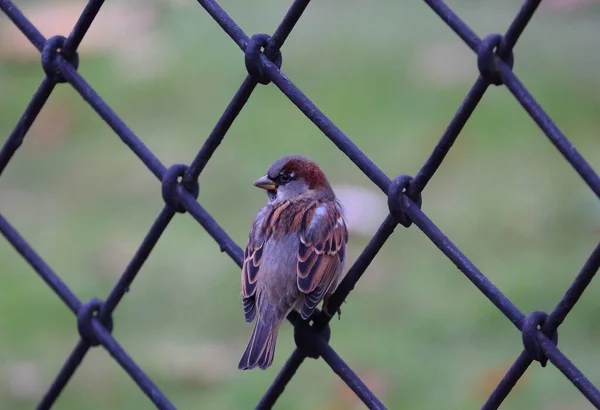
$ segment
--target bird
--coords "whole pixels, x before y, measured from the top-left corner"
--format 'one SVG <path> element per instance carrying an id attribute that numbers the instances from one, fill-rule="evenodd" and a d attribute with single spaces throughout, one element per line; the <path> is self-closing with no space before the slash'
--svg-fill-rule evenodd
<path id="1" fill-rule="evenodd" d="M 238 365 L 239 370 L 258 368 L 265 370 L 272 364 L 280 326 L 292 310 L 298 311 L 303 320 L 308 320 L 322 300 L 327 313 L 327 299 L 337 288 L 345 265 L 348 231 L 343 209 L 324 173 L 316 162 L 299 155 L 288 155 L 277 159 L 269 167 L 265 175 L 254 182 L 254 186 L 266 190 L 268 203 L 257 213 L 252 225 L 245 250 L 241 275 L 241 298 L 246 322 L 250 323 L 256 319 L 249 341 Z"/>

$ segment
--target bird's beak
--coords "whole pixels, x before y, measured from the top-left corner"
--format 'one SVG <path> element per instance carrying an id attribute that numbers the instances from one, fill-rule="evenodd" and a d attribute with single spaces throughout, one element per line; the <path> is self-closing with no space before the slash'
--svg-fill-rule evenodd
<path id="1" fill-rule="evenodd" d="M 267 175 L 265 175 L 254 182 L 254 186 L 255 186 L 262 189 L 269 190 L 273 190 L 277 189 L 277 184 L 270 179 Z"/>

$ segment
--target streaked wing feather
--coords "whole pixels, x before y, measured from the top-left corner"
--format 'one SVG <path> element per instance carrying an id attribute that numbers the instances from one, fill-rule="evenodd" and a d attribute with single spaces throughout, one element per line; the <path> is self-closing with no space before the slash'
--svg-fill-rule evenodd
<path id="1" fill-rule="evenodd" d="M 245 320 L 251 323 L 254 319 L 256 314 L 255 297 L 256 285 L 262 254 L 263 244 L 260 244 L 259 247 L 254 250 L 250 239 L 246 249 L 244 262 L 242 268 L 241 282 L 242 286 L 242 300 L 244 311 Z"/>
<path id="2" fill-rule="evenodd" d="M 341 212 L 334 202 L 314 206 L 327 206 L 326 212 L 311 212 L 310 219 L 306 217 L 307 212 L 302 220 L 298 253 L 297 276 L 297 283 L 299 290 L 305 294 L 305 300 L 301 315 L 304 319 L 308 318 L 313 312 L 317 305 L 331 288 L 336 285 L 338 266 L 343 262 L 345 253 L 345 246 L 348 236 L 346 225 L 342 217 Z M 313 222 L 312 218 L 320 218 Z"/>
<path id="3" fill-rule="evenodd" d="M 314 311 L 319 302 L 321 301 L 326 291 L 326 287 L 320 286 L 310 293 L 305 295 L 304 303 L 300 312 L 303 319 L 308 319 Z"/>
<path id="4" fill-rule="evenodd" d="M 276 208 L 269 208 L 266 213 L 260 211 L 255 220 L 252 227 L 244 254 L 244 260 L 241 272 L 241 293 L 245 319 L 248 322 L 252 322 L 256 315 L 255 296 L 256 288 L 263 252 L 263 248 L 265 241 L 271 233 L 271 230 L 266 229 L 268 222 L 274 215 Z"/>
<path id="5" fill-rule="evenodd" d="M 256 315 L 256 310 L 255 299 L 254 295 L 248 298 L 244 297 L 243 297 L 242 301 L 243 305 L 245 320 L 248 322 L 252 322 L 254 319 Z"/>
<path id="6" fill-rule="evenodd" d="M 251 243 L 248 243 L 246 250 L 247 255 L 244 261 L 242 269 L 242 296 L 246 298 L 250 297 L 254 295 L 257 281 L 260 264 L 262 257 L 263 246 L 262 242 L 255 250 Z"/>

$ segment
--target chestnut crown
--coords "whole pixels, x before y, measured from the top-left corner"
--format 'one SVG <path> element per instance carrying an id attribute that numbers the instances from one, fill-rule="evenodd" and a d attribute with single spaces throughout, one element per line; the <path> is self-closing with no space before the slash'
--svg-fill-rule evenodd
<path id="1" fill-rule="evenodd" d="M 325 175 L 318 165 L 313 161 L 305 157 L 297 155 L 291 155 L 282 157 L 273 162 L 267 171 L 266 175 L 255 182 L 255 186 L 266 189 L 269 197 L 269 202 L 278 202 L 293 199 L 302 196 L 314 196 L 323 199 L 334 199 L 335 197 Z"/>

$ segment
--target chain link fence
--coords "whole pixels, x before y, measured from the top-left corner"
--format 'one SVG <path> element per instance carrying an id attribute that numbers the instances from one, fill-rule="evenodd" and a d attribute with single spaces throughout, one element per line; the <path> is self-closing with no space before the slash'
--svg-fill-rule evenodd
<path id="1" fill-rule="evenodd" d="M 177 213 L 188 213 L 208 232 L 231 259 L 241 268 L 243 252 L 197 200 L 199 192 L 198 178 L 230 127 L 258 84 L 274 84 L 376 185 L 388 196 L 389 213 L 329 300 L 330 312 L 336 312 L 398 224 L 408 228 L 413 225 L 420 229 L 508 319 L 522 334 L 523 351 L 481 408 L 497 409 L 534 360 L 545 366 L 548 361 L 561 371 L 596 408 L 600 408 L 600 392 L 557 347 L 557 330 L 591 281 L 600 265 L 600 243 L 595 249 L 564 296 L 550 313 L 536 311 L 525 315 L 489 281 L 486 277 L 436 226 L 421 209 L 421 194 L 443 161 L 467 121 L 490 85 L 504 85 L 596 195 L 600 197 L 600 178 L 552 121 L 513 72 L 513 48 L 542 0 L 526 0 L 504 35 L 491 34 L 481 39 L 441 0 L 423 0 L 476 54 L 479 75 L 431 154 L 415 176 L 388 177 L 283 74 L 281 48 L 311 1 L 295 0 L 273 35 L 257 34 L 249 37 L 214 0 L 197 0 L 244 53 L 248 75 L 191 163 L 166 166 L 157 158 L 100 97 L 77 71 L 79 60 L 77 49 L 104 2 L 100 0 L 89 0 L 69 37 L 56 36 L 46 39 L 10 0 L 0 0 L 0 8 L 39 51 L 45 76 L 26 109 L 0 151 L 0 176 L 21 144 L 33 122 L 57 84 L 69 83 L 137 156 L 162 184 L 162 195 L 165 205 L 118 281 L 106 298 L 82 302 L 1 214 L 0 230 L 6 239 L 76 316 L 80 340 L 36 408 L 50 409 L 91 347 L 103 346 L 131 377 L 158 409 L 175 409 L 174 405 L 132 359 L 111 334 L 113 326 L 112 315 L 161 235 Z M 331 317 L 320 311 L 308 322 L 302 321 L 294 311 L 288 318 L 294 326 L 295 349 L 256 407 L 260 409 L 272 408 L 306 357 L 322 358 L 371 410 L 386 408 L 329 344 Z"/>

